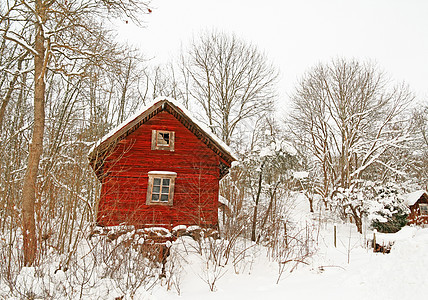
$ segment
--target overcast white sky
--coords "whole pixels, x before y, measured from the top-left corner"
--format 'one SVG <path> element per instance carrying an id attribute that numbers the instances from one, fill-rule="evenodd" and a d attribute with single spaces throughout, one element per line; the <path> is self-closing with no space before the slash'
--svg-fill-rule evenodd
<path id="1" fill-rule="evenodd" d="M 147 57 L 154 57 L 156 62 L 160 63 L 170 61 L 191 38 L 203 30 L 213 28 L 231 32 L 256 45 L 264 52 L 281 71 L 280 94 L 285 103 L 297 80 L 308 68 L 319 62 L 326 62 L 338 56 L 352 58 L 373 60 L 390 75 L 394 81 L 406 81 L 417 95 L 419 101 L 428 101 L 428 0 L 296 0 L 292 1 L 286 0 L 219 0 L 213 1 L 191 0 L 152 0 L 153 13 L 145 17 L 147 28 L 138 28 L 130 24 L 120 23 L 119 36 L 138 46 Z"/>

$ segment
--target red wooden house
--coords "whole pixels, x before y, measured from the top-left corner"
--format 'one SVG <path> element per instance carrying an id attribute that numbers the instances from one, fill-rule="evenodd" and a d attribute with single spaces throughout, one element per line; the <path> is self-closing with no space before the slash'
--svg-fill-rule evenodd
<path id="1" fill-rule="evenodd" d="M 203 227 L 217 227 L 218 221 L 219 180 L 226 175 L 231 164 L 235 159 L 228 147 L 201 125 L 196 122 L 185 108 L 172 99 L 160 98 L 124 122 L 98 142 L 91 150 L 89 154 L 90 163 L 102 185 L 97 214 L 97 224 L 103 226 L 130 224 L 138 227 L 161 226 L 169 228 L 178 225 L 199 225 Z"/>
<path id="2" fill-rule="evenodd" d="M 408 218 L 408 223 L 417 225 L 428 224 L 428 196 L 427 192 L 423 190 L 419 190 L 405 195 L 405 204 L 409 207 L 410 211 Z"/>

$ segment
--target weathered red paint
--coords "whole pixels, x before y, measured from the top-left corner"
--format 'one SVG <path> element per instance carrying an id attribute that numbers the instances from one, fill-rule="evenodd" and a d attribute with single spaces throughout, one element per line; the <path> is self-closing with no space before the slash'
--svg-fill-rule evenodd
<path id="1" fill-rule="evenodd" d="M 420 204 L 428 204 L 428 195 L 424 192 L 421 196 L 413 205 L 409 206 L 410 212 L 409 216 L 407 217 L 408 221 L 408 225 L 409 224 L 417 225 L 428 224 L 428 215 L 424 215 L 420 213 L 419 203 Z"/>
<path id="2" fill-rule="evenodd" d="M 219 181 L 221 177 L 220 168 L 220 163 L 230 168 L 230 162 L 226 162 L 203 141 L 203 137 L 198 137 L 171 113 L 166 110 L 157 113 L 131 133 L 121 140 L 103 156 L 101 167 L 97 172 L 102 184 L 101 194 L 98 205 L 97 224 L 104 226 L 118 225 L 124 223 L 139 226 L 160 226 L 171 227 L 182 224 L 187 225 L 199 225 L 205 227 L 216 227 L 218 223 L 218 203 Z M 177 173 L 174 192 L 173 205 L 146 205 L 147 188 L 149 171 L 169 171 Z M 175 131 L 175 151 L 151 150 L 151 142 L 152 130 Z"/>

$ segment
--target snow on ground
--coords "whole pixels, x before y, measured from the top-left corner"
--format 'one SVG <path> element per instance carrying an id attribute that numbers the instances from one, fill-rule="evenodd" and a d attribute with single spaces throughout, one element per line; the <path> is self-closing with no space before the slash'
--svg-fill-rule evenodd
<path id="1" fill-rule="evenodd" d="M 309 265 L 300 264 L 294 272 L 284 271 L 277 285 L 278 273 L 278 264 L 266 258 L 262 250 L 258 249 L 254 262 L 242 273 L 237 275 L 231 267 L 225 267 L 223 271 L 224 275 L 216 282 L 216 292 L 211 292 L 201 276 L 201 272 L 204 267 L 195 257 L 186 265 L 181 279 L 180 296 L 175 290 L 167 292 L 163 286 L 154 289 L 148 299 L 253 299 L 278 299 L 282 298 L 317 299 L 426 299 L 428 292 L 428 228 L 406 227 L 396 234 L 377 234 L 377 241 L 395 242 L 390 254 L 374 253 L 365 246 L 366 242 L 363 237 L 356 232 L 353 225 L 345 224 L 338 225 L 337 248 L 333 242 L 333 224 L 328 224 L 320 232 L 318 243 L 318 251 L 312 258 Z"/>
<path id="2" fill-rule="evenodd" d="M 179 296 L 176 290 L 167 291 L 163 286 L 155 288 L 147 299 L 155 300 L 166 299 L 223 299 L 312 299 L 427 299 L 428 291 L 428 228 L 413 227 L 407 226 L 395 234 L 386 234 L 376 233 L 376 240 L 378 244 L 394 243 L 389 254 L 376 253 L 368 246 L 373 238 L 373 232 L 365 228 L 363 234 L 358 233 L 354 224 L 337 224 L 337 237 L 336 248 L 334 244 L 334 222 L 325 221 L 312 217 L 316 229 L 312 232 L 316 253 L 304 264 L 299 264 L 291 273 L 292 263 L 279 277 L 279 264 L 268 258 L 264 248 L 256 246 L 250 249 L 249 259 L 238 274 L 229 264 L 222 269 L 222 276 L 217 280 L 214 293 L 210 290 L 201 273 L 207 267 L 198 256 L 191 257 L 187 256 L 188 261 L 183 267 Z M 302 194 L 294 204 L 294 217 L 297 222 L 306 223 L 310 220 L 307 201 Z"/>
<path id="3" fill-rule="evenodd" d="M 126 299 L 165 300 L 219 299 L 223 300 L 232 299 L 348 299 L 401 299 L 427 299 L 428 291 L 428 228 L 413 227 L 407 226 L 395 234 L 386 234 L 376 233 L 376 242 L 382 244 L 394 243 L 390 254 L 374 253 L 368 245 L 373 237 L 373 232 L 365 229 L 362 235 L 356 232 L 355 224 L 337 223 L 336 248 L 334 244 L 334 221 L 315 217 L 308 212 L 306 199 L 302 196 L 296 199 L 293 208 L 295 222 L 310 228 L 313 255 L 305 259 L 305 263 L 290 262 L 281 265 L 271 257 L 266 248 L 243 239 L 239 240 L 235 245 L 236 250 L 227 263 L 222 255 L 217 255 L 218 265 L 207 259 L 213 253 L 206 249 L 225 249 L 228 241 L 222 240 L 205 239 L 199 244 L 190 237 L 184 236 L 173 243 L 167 266 L 167 277 L 158 282 L 147 292 L 144 285 L 135 290 L 135 296 L 125 295 L 118 285 L 129 283 L 125 276 L 136 276 L 140 269 L 133 265 L 128 266 L 133 273 L 125 274 L 123 279 L 118 283 L 102 276 L 103 272 L 98 270 L 103 266 L 98 266 L 85 276 L 91 276 L 91 285 L 80 299 L 114 299 L 122 296 Z M 58 262 L 51 261 L 45 276 L 36 275 L 33 268 L 23 268 L 17 278 L 16 285 L 29 285 L 34 294 L 43 294 L 39 289 L 49 287 L 55 296 L 55 290 L 68 289 L 68 295 L 79 295 L 74 290 L 79 291 L 79 286 L 69 286 L 68 283 L 85 281 L 69 271 L 57 270 Z M 87 261 L 87 266 L 92 266 L 90 245 L 86 245 L 87 250 L 82 247 L 82 255 Z M 0 284 L 0 298 L 7 293 L 8 287 Z M 19 294 L 12 299 L 21 299 Z M 221 247 L 215 248 L 221 243 L 226 243 Z M 29 290 L 23 286 L 20 290 Z"/>

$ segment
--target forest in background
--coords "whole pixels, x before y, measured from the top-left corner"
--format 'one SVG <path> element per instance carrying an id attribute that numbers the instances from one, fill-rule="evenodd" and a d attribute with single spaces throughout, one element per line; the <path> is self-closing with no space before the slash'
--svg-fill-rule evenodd
<path id="1" fill-rule="evenodd" d="M 224 216 L 221 226 L 226 241 L 244 237 L 278 250 L 276 242 L 284 233 L 290 208 L 287 201 L 292 190 L 305 193 L 312 212 L 324 212 L 333 218 L 345 220 L 351 218 L 361 233 L 365 217 L 375 220 L 392 217 L 402 206 L 402 194 L 419 189 L 428 189 L 428 99 L 414 99 L 410 86 L 390 80 L 380 67 L 371 62 L 344 58 L 333 58 L 308 70 L 297 83 L 286 115 L 280 116 L 274 112 L 281 101 L 278 95 L 278 69 L 270 61 L 268 56 L 251 43 L 233 34 L 213 30 L 202 32 L 186 44 L 178 59 L 170 64 L 154 66 L 136 49 L 118 42 L 114 34 L 103 25 L 106 15 L 115 18 L 125 17 L 139 23 L 141 14 L 149 13 L 149 5 L 140 1 L 36 1 L 7 1 L 0 5 L 0 146 L 0 211 L 1 217 L 0 278 L 11 286 L 22 267 L 42 264 L 48 258 L 56 257 L 59 265 L 66 269 L 78 256 L 78 247 L 87 240 L 94 224 L 100 185 L 88 164 L 87 153 L 93 144 L 142 106 L 159 96 L 169 96 L 179 101 L 235 151 L 240 160 L 221 183 L 221 196 L 227 200 L 231 213 Z"/>

